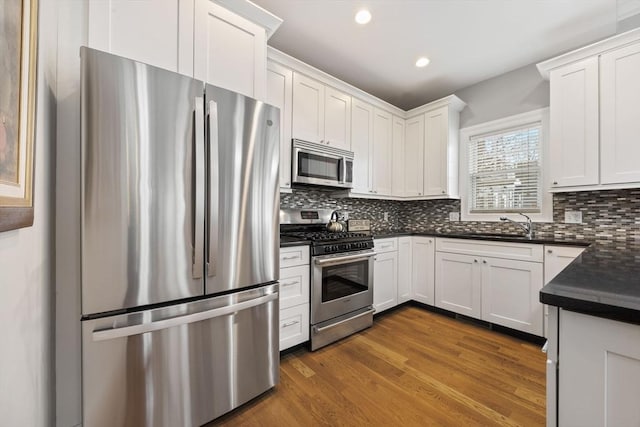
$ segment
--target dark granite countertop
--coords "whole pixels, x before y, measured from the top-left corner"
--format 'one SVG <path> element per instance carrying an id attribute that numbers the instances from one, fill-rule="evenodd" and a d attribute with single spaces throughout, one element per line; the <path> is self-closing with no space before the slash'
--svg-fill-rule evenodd
<path id="1" fill-rule="evenodd" d="M 476 240 L 494 241 L 524 243 L 555 245 L 580 246 L 584 247 L 589 246 L 590 242 L 580 240 L 544 235 L 537 236 L 532 239 L 527 239 L 526 237 L 514 234 L 492 233 L 445 232 L 434 230 L 432 231 L 422 231 L 418 232 L 412 231 L 384 231 L 373 233 L 373 238 L 387 238 L 407 236 L 425 236 L 449 238 L 471 239 Z"/>
<path id="2" fill-rule="evenodd" d="M 540 291 L 540 302 L 547 304 L 600 317 L 640 324 L 640 251 L 637 246 L 618 245 L 614 242 L 602 243 L 596 242 L 589 247 L 565 269 Z"/>

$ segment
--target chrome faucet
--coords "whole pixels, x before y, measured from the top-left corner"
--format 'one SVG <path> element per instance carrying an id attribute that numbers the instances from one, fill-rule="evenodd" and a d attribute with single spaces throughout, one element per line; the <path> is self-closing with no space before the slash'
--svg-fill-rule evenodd
<path id="1" fill-rule="evenodd" d="M 526 234 L 526 238 L 528 239 L 532 239 L 534 233 L 532 219 L 531 221 L 530 217 L 522 213 L 518 212 L 518 214 L 523 216 L 527 219 L 527 223 L 521 223 L 510 219 L 504 216 L 500 217 L 501 222 L 502 221 L 507 221 L 512 223 L 518 226 L 524 230 Z"/>

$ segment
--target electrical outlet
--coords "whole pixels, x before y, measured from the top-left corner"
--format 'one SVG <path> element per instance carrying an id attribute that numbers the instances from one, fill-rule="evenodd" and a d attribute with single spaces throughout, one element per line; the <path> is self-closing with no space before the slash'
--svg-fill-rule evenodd
<path id="1" fill-rule="evenodd" d="M 567 211 L 569 210 L 565 211 L 565 217 L 564 222 L 568 224 L 581 224 L 582 222 L 582 212 L 580 211 Z"/>
<path id="2" fill-rule="evenodd" d="M 349 212 L 345 211 L 344 211 L 340 214 L 342 214 L 342 219 L 346 221 L 347 220 L 349 219 Z"/>
<path id="3" fill-rule="evenodd" d="M 450 212 L 449 215 L 449 221 L 453 222 L 457 222 L 460 221 L 460 216 L 459 212 Z"/>
<path id="4" fill-rule="evenodd" d="M 389 219 L 388 212 L 384 212 L 383 217 L 384 221 L 388 221 Z"/>

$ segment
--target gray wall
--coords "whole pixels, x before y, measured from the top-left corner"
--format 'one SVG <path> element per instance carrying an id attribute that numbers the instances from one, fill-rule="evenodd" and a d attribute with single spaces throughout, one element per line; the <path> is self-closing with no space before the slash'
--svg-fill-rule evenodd
<path id="1" fill-rule="evenodd" d="M 460 90 L 454 94 L 467 103 L 467 107 L 461 112 L 460 121 L 460 128 L 466 127 L 549 106 L 549 82 L 543 79 L 534 63 L 481 82 Z"/>

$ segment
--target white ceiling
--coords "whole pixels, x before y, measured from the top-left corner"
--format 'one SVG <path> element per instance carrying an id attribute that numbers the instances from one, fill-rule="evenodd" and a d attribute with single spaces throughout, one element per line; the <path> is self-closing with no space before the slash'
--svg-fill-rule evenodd
<path id="1" fill-rule="evenodd" d="M 269 41 L 269 45 L 401 108 L 406 110 L 453 93 L 462 88 L 614 34 L 616 29 L 616 0 L 251 0 L 255 3 L 283 19 L 284 23 Z M 354 14 L 364 6 L 374 15 L 369 24 L 362 26 L 354 23 Z M 417 69 L 414 65 L 418 56 L 428 56 L 432 63 L 425 68 Z"/>

